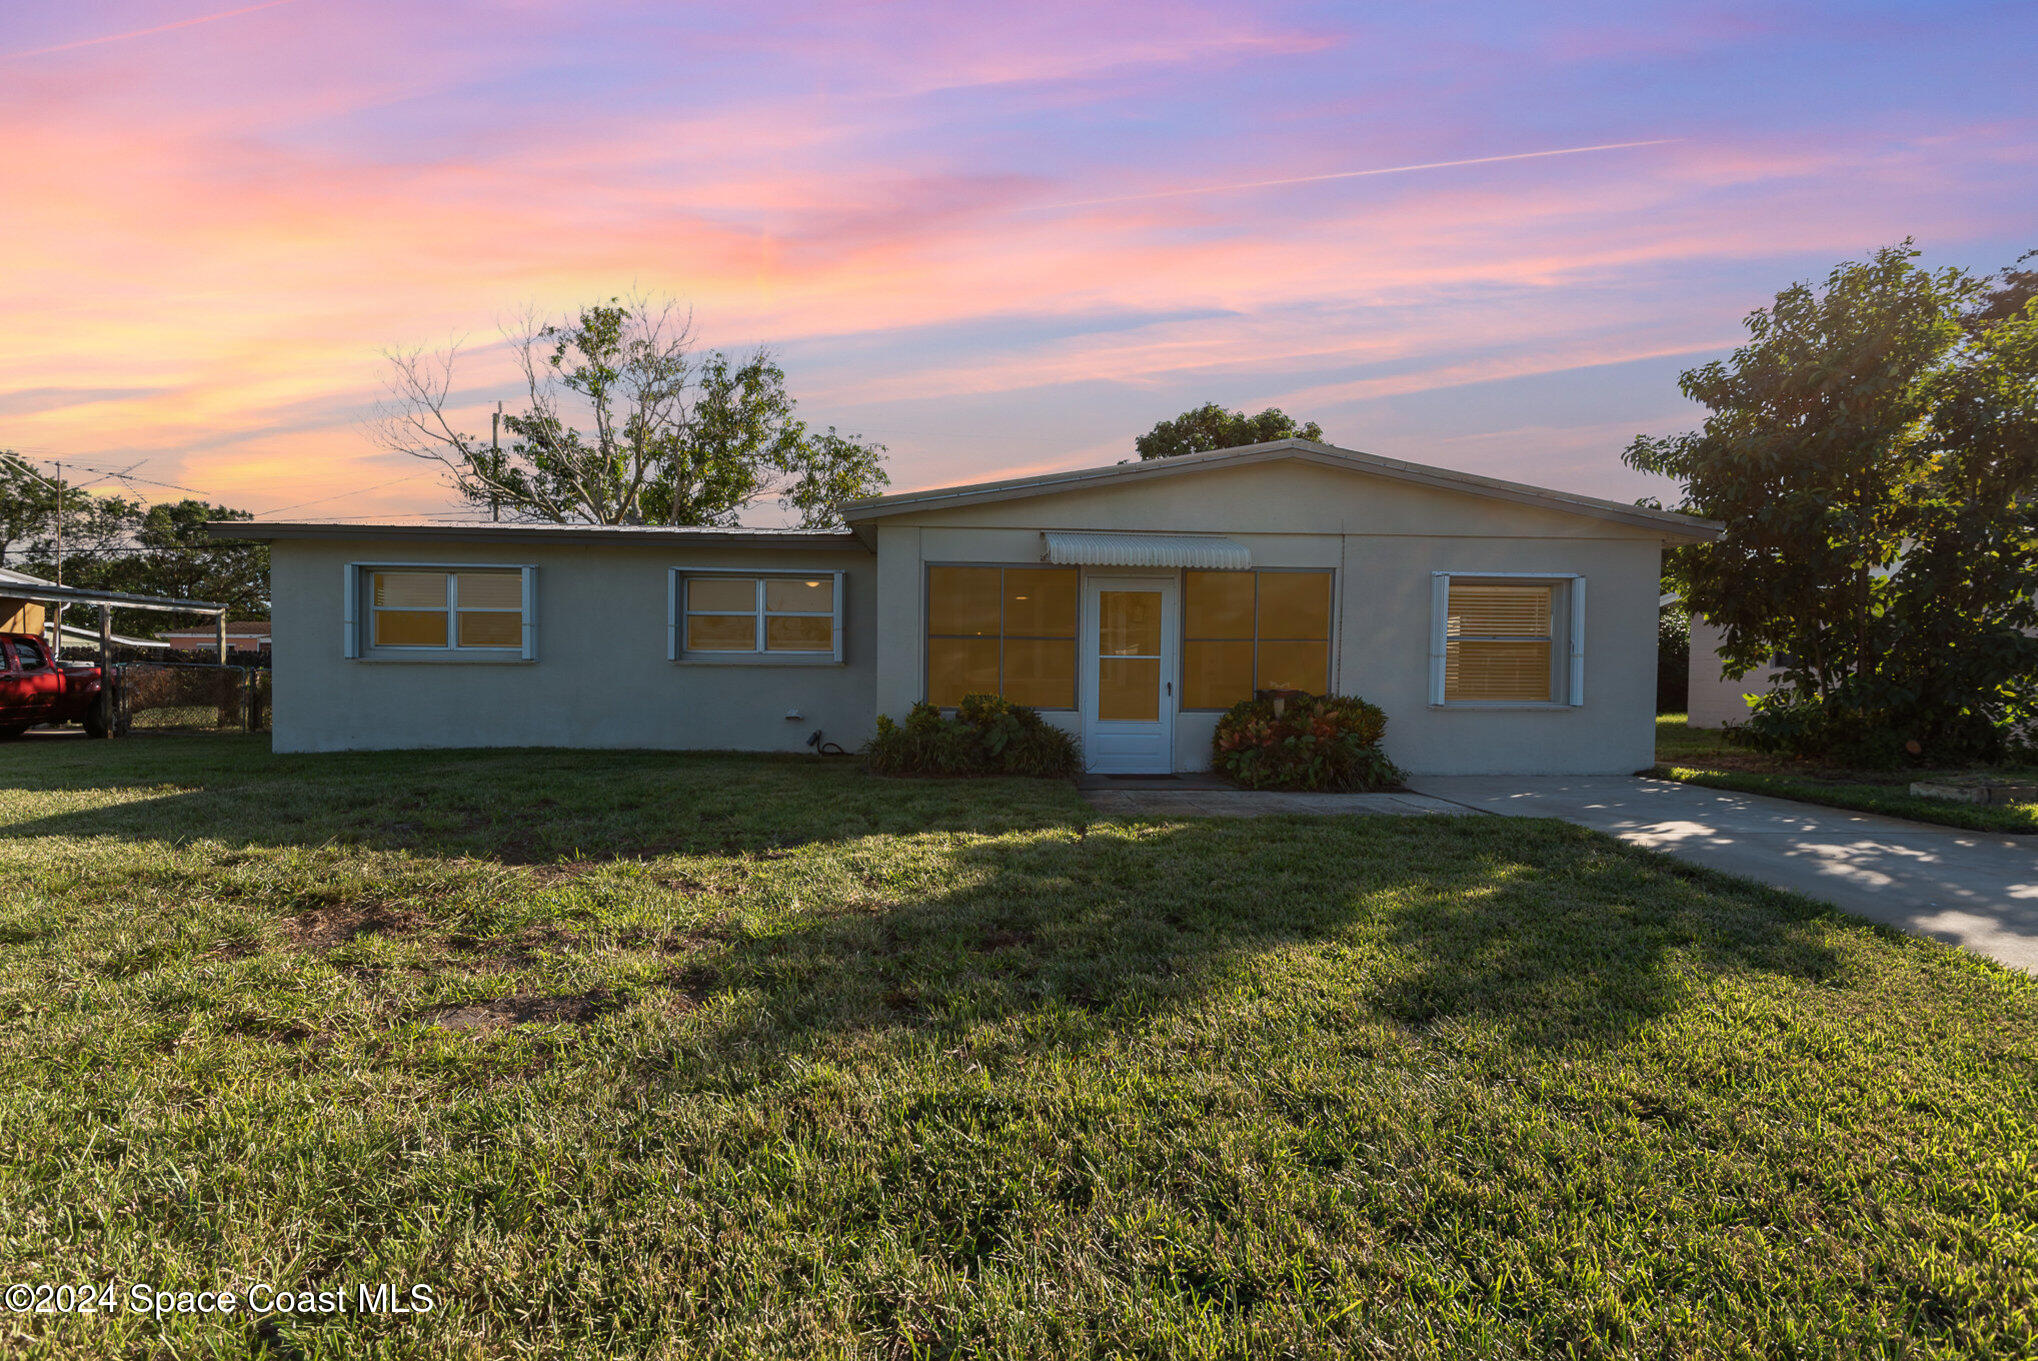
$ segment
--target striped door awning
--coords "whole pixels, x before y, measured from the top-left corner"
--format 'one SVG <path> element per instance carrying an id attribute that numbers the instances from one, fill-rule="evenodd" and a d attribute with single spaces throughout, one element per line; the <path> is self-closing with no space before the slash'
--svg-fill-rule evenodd
<path id="1" fill-rule="evenodd" d="M 1252 565 L 1250 549 L 1233 540 L 1218 535 L 1045 530 L 1046 561 L 1053 564 L 1135 567 L 1188 568 L 1211 570 L 1248 570 Z"/>

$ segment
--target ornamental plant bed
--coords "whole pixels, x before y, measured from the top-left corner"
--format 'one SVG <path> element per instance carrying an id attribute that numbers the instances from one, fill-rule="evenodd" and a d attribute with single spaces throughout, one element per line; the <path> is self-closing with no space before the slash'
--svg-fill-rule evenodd
<path id="1" fill-rule="evenodd" d="M 1387 719 L 1381 708 L 1359 698 L 1292 691 L 1268 691 L 1233 706 L 1219 721 L 1213 740 L 1213 769 L 1247 788 L 1325 791 L 1383 791 L 1404 789 L 1404 773 L 1387 758 L 1380 745 Z"/>
<path id="2" fill-rule="evenodd" d="M 872 773 L 896 776 L 978 776 L 1011 775 L 1050 778 L 1073 778 L 1081 768 L 1080 754 L 1071 736 L 1044 720 L 1035 709 L 986 694 L 965 695 L 951 718 L 926 701 L 914 705 L 902 723 L 880 715 L 876 734 L 861 752 Z"/>
<path id="3" fill-rule="evenodd" d="M 1916 796 L 1944 801 L 1983 805 L 2010 805 L 2038 803 L 2038 781 L 2009 781 L 1979 775 L 1915 781 L 1909 785 L 1910 793 Z"/>

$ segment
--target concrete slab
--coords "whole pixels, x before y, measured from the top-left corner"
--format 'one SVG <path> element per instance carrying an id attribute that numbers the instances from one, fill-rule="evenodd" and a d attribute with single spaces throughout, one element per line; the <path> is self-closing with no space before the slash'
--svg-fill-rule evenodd
<path id="1" fill-rule="evenodd" d="M 1166 789 L 1158 786 L 1132 789 L 1084 787 L 1081 792 L 1090 805 L 1107 816 L 1141 819 L 1187 817 L 1242 817 L 1276 815 L 1462 815 L 1473 810 L 1439 799 L 1414 794 L 1314 793 L 1240 790 L 1234 787 Z"/>
<path id="2" fill-rule="evenodd" d="M 1963 946 L 2016 968 L 2038 973 L 2038 838 L 1984 833 L 1642 777 L 1449 777 L 1421 777 L 1412 782 L 1421 792 L 1471 808 L 1504 815 L 1561 818 L 1685 860 L 1825 900 L 1862 917 Z"/>

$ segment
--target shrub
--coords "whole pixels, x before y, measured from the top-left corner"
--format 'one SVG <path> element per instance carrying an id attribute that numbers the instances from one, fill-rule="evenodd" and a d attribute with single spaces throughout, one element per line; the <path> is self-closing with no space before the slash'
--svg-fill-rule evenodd
<path id="1" fill-rule="evenodd" d="M 1254 698 L 1236 704 L 1219 720 L 1214 739 L 1213 768 L 1246 787 L 1315 790 L 1375 790 L 1400 786 L 1405 774 L 1386 757 L 1380 746 L 1387 718 L 1381 708 L 1357 698 L 1295 692 L 1284 696 L 1278 715 L 1274 700 Z"/>
<path id="2" fill-rule="evenodd" d="M 870 770 L 885 775 L 1012 775 L 1053 778 L 1071 778 L 1081 770 L 1080 754 L 1072 737 L 1042 719 L 1037 711 L 990 694 L 965 695 L 953 717 L 945 716 L 932 703 L 916 703 L 901 723 L 880 715 L 876 734 L 862 751 Z"/>

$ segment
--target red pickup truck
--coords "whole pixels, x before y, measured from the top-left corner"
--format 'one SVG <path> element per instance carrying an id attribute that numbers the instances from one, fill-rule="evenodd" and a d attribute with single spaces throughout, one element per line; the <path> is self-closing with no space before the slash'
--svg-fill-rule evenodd
<path id="1" fill-rule="evenodd" d="M 56 662 L 40 638 L 16 633 L 0 633 L 0 740 L 19 738 L 29 727 L 77 721 L 83 724 L 90 736 L 101 737 L 108 733 L 107 707 L 102 701 L 103 678 L 100 667 Z"/>

